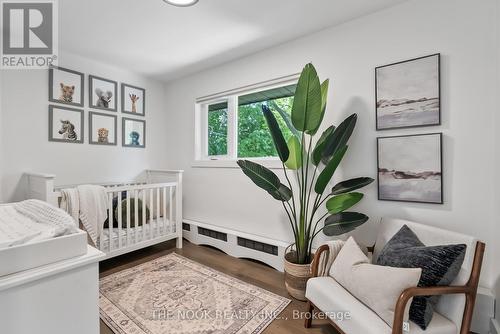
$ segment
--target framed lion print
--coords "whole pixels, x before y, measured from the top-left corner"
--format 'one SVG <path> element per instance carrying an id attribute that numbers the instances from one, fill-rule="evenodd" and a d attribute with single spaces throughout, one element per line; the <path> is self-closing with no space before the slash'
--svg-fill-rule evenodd
<path id="1" fill-rule="evenodd" d="M 83 107 L 84 99 L 84 74 L 76 71 L 60 67 L 53 66 L 49 70 L 49 101 L 52 102 L 70 105 L 79 107 Z"/>

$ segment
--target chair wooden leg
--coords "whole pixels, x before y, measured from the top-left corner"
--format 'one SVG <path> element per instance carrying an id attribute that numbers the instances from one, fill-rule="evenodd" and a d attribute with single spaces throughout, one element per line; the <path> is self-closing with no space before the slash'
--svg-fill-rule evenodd
<path id="1" fill-rule="evenodd" d="M 304 324 L 305 328 L 309 328 L 311 327 L 313 311 L 314 311 L 314 307 L 310 301 L 308 301 L 306 307 L 306 315 Z"/>

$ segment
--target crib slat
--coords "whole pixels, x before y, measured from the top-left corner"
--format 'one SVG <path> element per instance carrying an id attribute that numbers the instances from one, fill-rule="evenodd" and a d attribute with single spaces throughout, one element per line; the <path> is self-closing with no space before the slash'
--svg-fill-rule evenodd
<path id="1" fill-rule="evenodd" d="M 162 221 L 163 235 L 166 235 L 167 233 L 167 224 L 166 220 L 168 219 L 166 217 L 167 211 L 167 188 L 165 187 L 162 188 L 163 192 L 162 205 L 163 217 Z"/>
<path id="2" fill-rule="evenodd" d="M 127 191 L 126 194 L 126 220 L 127 226 L 126 230 L 127 234 L 127 246 L 131 245 L 130 244 L 130 236 L 131 226 L 131 222 L 130 199 L 130 191 Z"/>
<path id="3" fill-rule="evenodd" d="M 156 188 L 156 208 L 157 212 L 156 219 L 156 225 L 157 235 L 158 237 L 161 236 L 160 227 L 160 188 Z"/>
<path id="4" fill-rule="evenodd" d="M 172 233 L 173 233 L 173 200 L 172 202 L 173 196 L 173 187 L 169 187 L 169 232 Z"/>
<path id="5" fill-rule="evenodd" d="M 142 230 L 142 241 L 145 241 L 146 239 L 146 223 L 147 225 L 146 216 L 146 192 L 144 189 L 142 192 L 142 219 L 143 223 Z"/>
<path id="6" fill-rule="evenodd" d="M 117 194 L 118 210 L 118 248 L 121 249 L 122 247 L 123 242 L 122 239 L 122 223 L 123 219 L 122 208 L 122 193 L 120 190 Z"/>
<path id="7" fill-rule="evenodd" d="M 108 192 L 108 243 L 109 251 L 111 252 L 113 248 L 113 225 L 114 219 L 113 214 L 114 216 L 113 207 L 113 197 L 114 193 L 110 192 L 109 194 Z"/>
<path id="8" fill-rule="evenodd" d="M 151 188 L 149 192 L 149 198 L 150 206 L 149 208 L 151 216 L 153 216 L 154 210 L 154 203 L 153 198 L 154 200 L 153 193 L 153 188 Z M 153 239 L 154 235 L 153 236 L 154 232 L 152 226 L 153 219 L 150 220 L 149 229 L 150 239 Z"/>
<path id="9" fill-rule="evenodd" d="M 136 190 L 134 190 L 134 214 L 135 230 L 134 237 L 135 235 L 135 243 L 139 242 L 138 241 L 139 227 L 139 222 L 138 203 L 138 191 Z"/>

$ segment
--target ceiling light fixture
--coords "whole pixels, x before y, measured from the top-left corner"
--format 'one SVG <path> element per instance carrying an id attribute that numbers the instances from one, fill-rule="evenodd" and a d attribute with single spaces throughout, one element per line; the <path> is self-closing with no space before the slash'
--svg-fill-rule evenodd
<path id="1" fill-rule="evenodd" d="M 186 7 L 191 6 L 197 3 L 199 1 L 197 0 L 163 0 L 165 3 L 176 6 L 181 7 Z"/>

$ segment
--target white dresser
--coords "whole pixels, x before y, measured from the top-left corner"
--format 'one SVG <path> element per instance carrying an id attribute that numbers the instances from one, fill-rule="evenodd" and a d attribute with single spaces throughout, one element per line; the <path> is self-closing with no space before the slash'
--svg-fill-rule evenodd
<path id="1" fill-rule="evenodd" d="M 104 257 L 103 253 L 88 245 L 87 254 L 24 271 L 6 276 L 0 277 L 0 333 L 5 334 L 99 334 L 99 324 L 98 291 L 99 287 L 98 272 L 99 261 Z"/>

